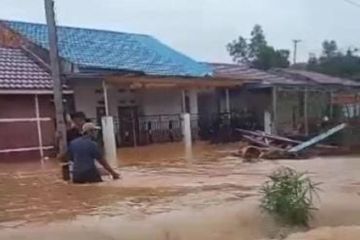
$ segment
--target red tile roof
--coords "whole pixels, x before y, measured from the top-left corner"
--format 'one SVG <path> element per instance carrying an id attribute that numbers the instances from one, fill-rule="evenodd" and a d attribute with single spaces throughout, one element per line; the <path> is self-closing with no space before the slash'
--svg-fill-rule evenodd
<path id="1" fill-rule="evenodd" d="M 41 67 L 34 61 L 29 57 L 28 57 L 22 49 L 6 48 L 0 47 L 0 89 L 13 90 L 50 90 L 52 87 L 52 82 L 50 74 Z"/>

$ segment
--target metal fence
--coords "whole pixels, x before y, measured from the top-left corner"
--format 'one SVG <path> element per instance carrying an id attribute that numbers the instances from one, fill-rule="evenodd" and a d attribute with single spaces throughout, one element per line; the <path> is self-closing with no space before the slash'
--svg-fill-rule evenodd
<path id="1" fill-rule="evenodd" d="M 221 113 L 209 115 L 200 115 L 198 119 L 199 133 L 200 138 L 204 140 L 209 140 L 215 143 L 223 143 L 235 141 L 239 140 L 239 136 L 235 130 L 237 128 L 245 129 L 250 130 L 255 130 L 262 129 L 261 123 L 260 125 L 255 115 L 251 113 L 247 112 L 232 112 L 230 113 Z"/>
<path id="2" fill-rule="evenodd" d="M 119 147 L 127 147 L 148 145 L 154 143 L 177 142 L 182 141 L 183 137 L 182 132 L 182 119 L 181 114 L 165 114 L 161 115 L 141 115 L 134 117 L 133 116 L 124 118 L 115 117 L 114 119 L 116 142 Z M 223 113 L 208 115 L 208 116 L 196 114 L 192 114 L 190 119 L 191 123 L 192 135 L 193 141 L 199 140 L 208 140 L 214 143 L 224 143 L 238 140 L 238 135 L 235 130 L 237 128 L 252 130 L 262 129 L 251 114 L 233 112 L 231 113 Z"/>

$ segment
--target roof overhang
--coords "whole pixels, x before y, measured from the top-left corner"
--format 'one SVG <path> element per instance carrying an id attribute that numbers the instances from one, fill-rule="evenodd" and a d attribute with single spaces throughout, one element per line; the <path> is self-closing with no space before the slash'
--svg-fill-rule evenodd
<path id="1" fill-rule="evenodd" d="M 0 89 L 0 94 L 5 95 L 5 94 L 14 95 L 49 95 L 53 94 L 53 91 L 51 90 L 40 90 L 22 89 Z M 63 94 L 73 94 L 73 90 L 62 90 Z"/>
<path id="2" fill-rule="evenodd" d="M 81 73 L 79 74 L 75 74 L 67 75 L 66 77 L 69 81 L 80 79 L 95 79 L 99 80 L 100 79 L 105 80 L 108 84 L 127 86 L 131 88 L 198 88 L 215 87 L 232 88 L 239 87 L 246 83 L 253 82 L 255 79 L 235 79 L 215 77 L 197 77 L 175 76 L 159 76 L 145 75 L 133 73 L 113 74 L 114 73 L 106 74 L 87 74 Z"/>

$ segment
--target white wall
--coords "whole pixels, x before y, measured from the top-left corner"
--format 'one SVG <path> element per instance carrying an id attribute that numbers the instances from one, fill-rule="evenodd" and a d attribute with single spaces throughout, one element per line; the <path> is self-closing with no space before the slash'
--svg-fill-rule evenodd
<path id="1" fill-rule="evenodd" d="M 117 117 L 118 115 L 118 106 L 138 106 L 139 110 L 139 114 L 144 115 L 180 114 L 182 111 L 182 94 L 180 89 L 142 89 L 134 91 L 130 91 L 129 89 L 123 89 L 120 87 L 112 86 L 108 86 L 108 94 L 110 115 Z M 75 84 L 73 84 L 75 105 L 76 111 L 83 111 L 89 118 L 96 119 L 96 108 L 105 106 L 98 101 L 104 101 L 102 90 L 102 85 L 100 81 L 96 82 L 87 80 L 89 81 L 79 81 Z M 190 99 L 191 109 L 192 114 L 198 114 L 197 91 L 195 90 L 189 90 L 188 95 Z"/>
<path id="2" fill-rule="evenodd" d="M 82 111 L 90 118 L 96 118 L 96 106 L 100 106 L 97 102 L 103 100 L 103 95 L 101 94 L 97 94 L 95 93 L 96 89 L 97 89 L 101 88 L 101 84 L 96 85 L 98 84 L 90 83 L 90 81 L 87 83 L 82 82 L 82 84 L 77 84 L 73 86 L 74 94 L 75 107 L 76 111 Z"/>
<path id="3" fill-rule="evenodd" d="M 83 111 L 88 118 L 96 119 L 96 108 L 106 106 L 102 103 L 104 100 L 102 89 L 102 85 L 100 81 L 96 82 L 92 81 L 80 81 L 73 85 L 75 105 L 76 111 Z M 118 106 L 135 106 L 138 102 L 138 98 L 136 93 L 129 90 L 116 87 L 110 85 L 108 88 L 108 95 L 109 107 L 110 115 L 117 117 L 118 111 Z"/>
<path id="4" fill-rule="evenodd" d="M 138 94 L 141 95 L 141 108 L 144 115 L 150 115 L 171 114 L 180 114 L 182 111 L 182 98 L 181 91 L 176 89 L 149 89 L 147 90 L 143 90 Z"/>
<path id="5" fill-rule="evenodd" d="M 190 113 L 193 114 L 198 114 L 198 91 L 195 89 L 193 89 L 188 91 L 188 95 L 190 100 Z"/>

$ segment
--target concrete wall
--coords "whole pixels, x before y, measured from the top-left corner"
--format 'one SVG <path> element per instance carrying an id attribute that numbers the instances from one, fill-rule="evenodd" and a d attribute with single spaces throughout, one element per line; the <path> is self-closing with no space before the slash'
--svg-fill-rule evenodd
<path id="1" fill-rule="evenodd" d="M 216 114 L 219 110 L 219 106 L 217 94 L 215 90 L 213 89 L 209 89 L 205 90 L 202 90 L 198 92 L 198 113 L 203 116 L 211 116 Z"/>
<path id="2" fill-rule="evenodd" d="M 230 106 L 232 111 L 240 111 L 247 110 L 261 113 L 261 114 L 266 110 L 271 110 L 271 104 L 272 104 L 270 91 L 260 90 L 242 90 L 238 89 L 240 90 L 231 90 L 230 93 Z M 222 97 L 222 105 L 221 103 L 223 109 L 225 106 L 225 97 L 226 96 Z"/>
<path id="3" fill-rule="evenodd" d="M 235 112 L 250 111 L 255 113 L 259 121 L 262 123 L 264 111 L 267 110 L 271 111 L 271 103 L 272 105 L 271 95 L 270 91 L 260 90 L 252 90 L 252 91 L 244 89 L 231 89 L 230 92 L 230 106 L 231 112 Z M 225 91 L 220 89 L 214 89 L 210 90 L 202 91 L 199 94 L 199 115 L 211 115 L 226 112 L 226 100 Z"/>
<path id="4" fill-rule="evenodd" d="M 297 129 L 299 124 L 303 123 L 303 110 L 302 101 L 303 93 L 295 91 L 278 91 L 277 96 L 277 126 L 279 135 L 293 132 Z"/>
<path id="5" fill-rule="evenodd" d="M 147 89 L 131 90 L 115 86 L 108 86 L 109 109 L 112 116 L 117 117 L 118 113 L 118 107 L 123 106 L 137 106 L 140 115 L 152 115 L 175 114 L 180 114 L 182 111 L 182 97 L 181 90 L 177 89 Z M 77 111 L 82 111 L 86 113 L 87 117 L 95 119 L 96 117 L 96 107 L 104 107 L 104 100 L 101 82 L 89 81 L 78 81 L 73 85 L 75 106 Z M 192 90 L 188 92 L 191 105 L 191 113 L 196 114 L 198 111 L 197 96 L 197 90 Z"/>
<path id="6" fill-rule="evenodd" d="M 145 115 L 152 115 L 175 114 L 180 114 L 182 110 L 182 96 L 180 90 L 172 89 L 150 89 L 146 90 L 141 90 L 139 93 L 140 102 L 140 106 L 141 112 Z"/>

